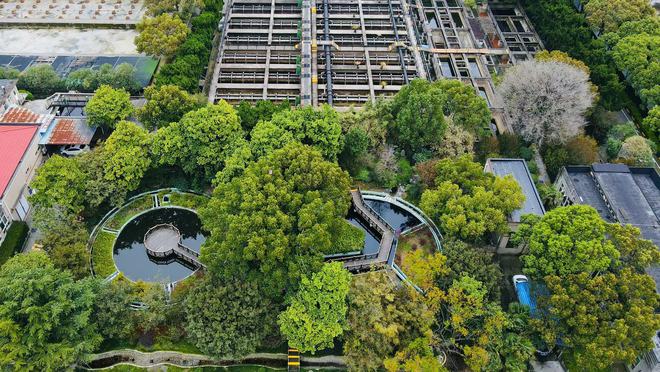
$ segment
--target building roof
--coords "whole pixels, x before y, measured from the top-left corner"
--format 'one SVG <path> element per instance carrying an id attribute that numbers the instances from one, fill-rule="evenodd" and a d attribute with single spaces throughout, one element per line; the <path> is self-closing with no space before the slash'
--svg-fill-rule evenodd
<path id="1" fill-rule="evenodd" d="M 85 118 L 65 117 L 57 117 L 42 140 L 42 144 L 55 145 L 71 145 L 88 144 L 90 143 L 95 132 L 96 128 L 90 128 L 87 124 Z"/>
<path id="2" fill-rule="evenodd" d="M 3 196 L 16 170 L 29 146 L 40 126 L 32 124 L 23 125 L 13 124 L 0 124 L 0 159 L 3 159 L 0 162 L 0 198 Z"/>
<path id="3" fill-rule="evenodd" d="M 15 87 L 18 80 L 14 80 L 0 79 L 0 104 L 4 103 L 11 93 Z"/>
<path id="4" fill-rule="evenodd" d="M 660 247 L 660 176 L 654 168 L 630 168 L 623 164 L 595 164 L 591 166 L 570 166 L 566 167 L 567 180 L 573 187 L 579 199 L 575 202 L 589 205 L 595 208 L 605 221 L 632 225 L 640 229 L 642 236 L 646 239 L 653 241 L 656 246 Z M 660 292 L 660 268 L 656 267 L 646 271 L 654 278 L 656 284 L 656 290 Z"/>
<path id="5" fill-rule="evenodd" d="M 499 177 L 510 175 L 515 179 L 522 189 L 525 199 L 522 207 L 512 213 L 510 217 L 513 222 L 520 222 L 522 215 L 529 214 L 533 214 L 541 216 L 545 214 L 545 210 L 543 204 L 524 159 L 489 158 L 486 163 L 485 169 Z"/>

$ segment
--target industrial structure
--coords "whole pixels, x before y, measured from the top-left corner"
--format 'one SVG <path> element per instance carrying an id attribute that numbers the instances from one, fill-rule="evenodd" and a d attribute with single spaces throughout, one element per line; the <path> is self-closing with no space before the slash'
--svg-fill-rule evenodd
<path id="1" fill-rule="evenodd" d="M 433 80 L 442 78 L 459 79 L 472 85 L 493 110 L 495 124 L 501 131 L 506 130 L 501 114 L 501 104 L 495 94 L 491 76 L 512 63 L 530 58 L 543 46 L 523 12 L 515 5 L 492 2 L 471 9 L 465 8 L 460 0 L 228 0 L 225 4 L 218 55 L 208 98 L 213 102 L 223 99 L 231 103 L 265 100 L 315 106 L 327 103 L 339 109 L 363 105 L 380 97 L 392 96 L 415 77 Z"/>

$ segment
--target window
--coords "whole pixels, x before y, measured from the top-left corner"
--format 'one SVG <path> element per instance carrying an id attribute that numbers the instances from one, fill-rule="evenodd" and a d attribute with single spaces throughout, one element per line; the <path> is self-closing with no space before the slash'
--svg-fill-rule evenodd
<path id="1" fill-rule="evenodd" d="M 469 63 L 470 73 L 472 76 L 473 77 L 478 77 L 476 78 L 482 77 L 482 76 L 479 69 L 477 61 L 474 59 L 469 59 L 468 61 Z"/>
<path id="2" fill-rule="evenodd" d="M 0 232 L 4 232 L 8 227 L 10 223 L 10 222 L 9 218 L 5 215 L 4 210 L 4 209 L 1 203 L 0 204 Z"/>

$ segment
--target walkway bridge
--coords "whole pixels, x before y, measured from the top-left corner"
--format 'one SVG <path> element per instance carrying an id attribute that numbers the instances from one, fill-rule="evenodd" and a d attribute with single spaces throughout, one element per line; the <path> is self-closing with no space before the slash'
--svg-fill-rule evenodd
<path id="1" fill-rule="evenodd" d="M 372 266 L 385 265 L 392 259 L 395 248 L 397 242 L 395 230 L 377 213 L 370 206 L 366 204 L 359 189 L 353 189 L 351 193 L 353 208 L 364 221 L 381 236 L 378 253 L 366 255 L 350 255 L 342 257 L 332 258 L 333 261 L 338 261 L 343 262 L 346 269 L 356 272 L 370 269 Z"/>
<path id="2" fill-rule="evenodd" d="M 160 224 L 154 226 L 148 230 L 144 237 L 144 244 L 148 254 L 153 257 L 161 259 L 173 257 L 197 268 L 205 267 L 199 259 L 199 253 L 192 250 L 181 243 L 181 236 L 179 230 L 174 226 L 170 224 Z"/>

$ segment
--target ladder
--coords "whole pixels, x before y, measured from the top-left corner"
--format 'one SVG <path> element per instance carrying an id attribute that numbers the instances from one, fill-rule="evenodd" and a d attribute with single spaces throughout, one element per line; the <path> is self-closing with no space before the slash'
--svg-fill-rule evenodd
<path id="1" fill-rule="evenodd" d="M 300 371 L 300 353 L 298 349 L 293 348 L 289 348 L 288 351 L 288 357 L 287 370 L 290 372 L 296 372 Z"/>

